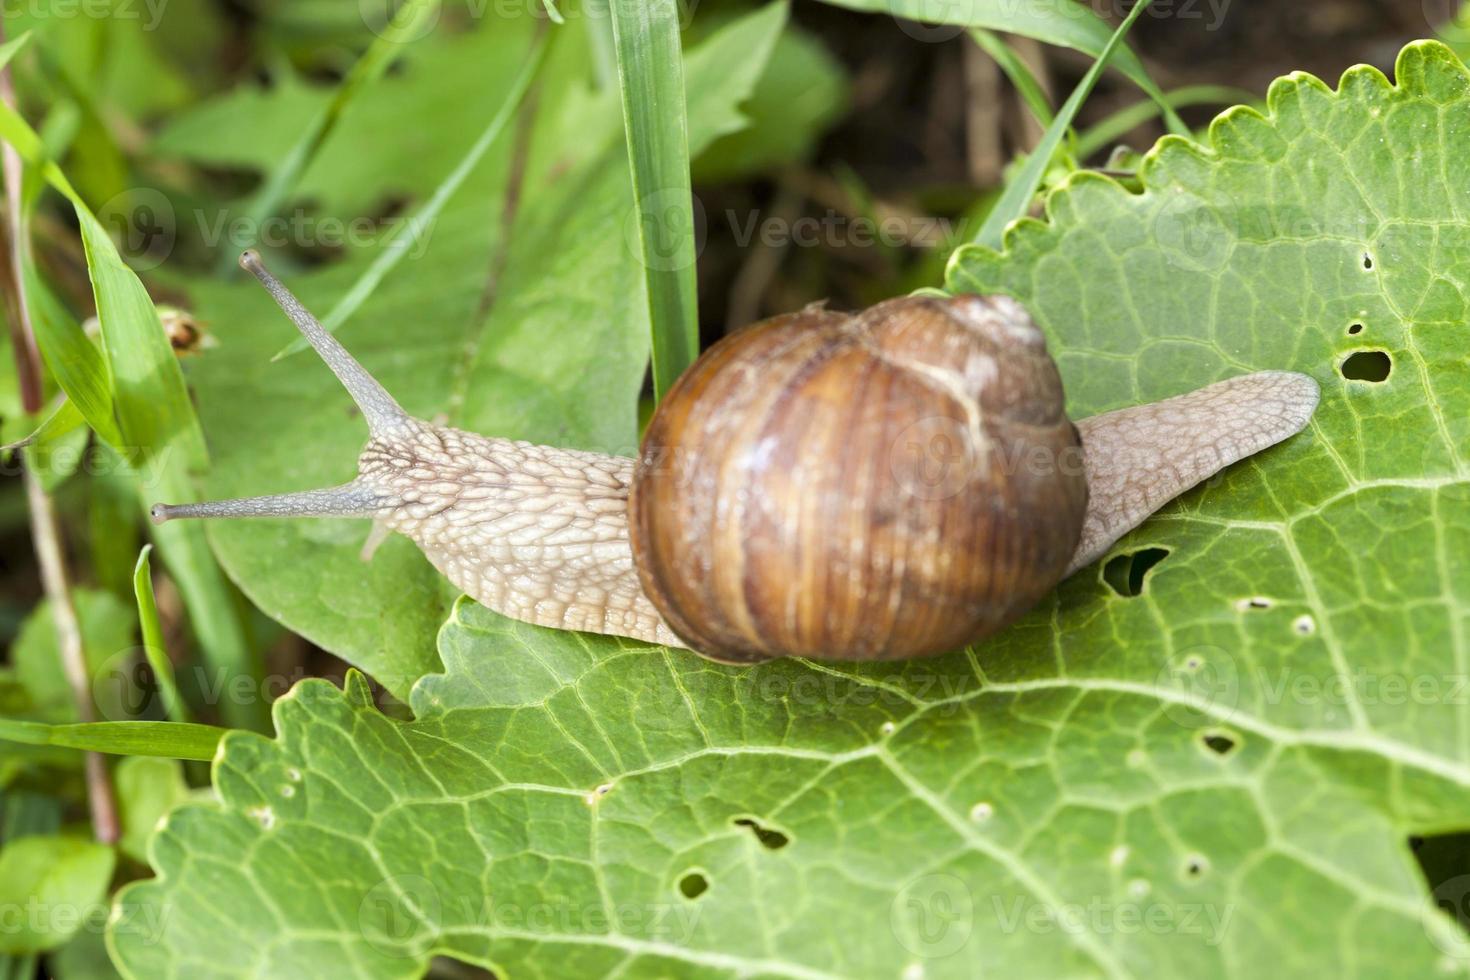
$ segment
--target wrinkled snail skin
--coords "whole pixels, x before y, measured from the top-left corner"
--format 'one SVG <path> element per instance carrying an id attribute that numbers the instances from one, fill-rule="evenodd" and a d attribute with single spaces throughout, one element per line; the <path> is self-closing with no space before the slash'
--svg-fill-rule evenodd
<path id="1" fill-rule="evenodd" d="M 1025 612 L 1064 576 L 1096 559 L 1163 504 L 1223 467 L 1301 431 L 1317 403 L 1317 386 L 1306 376 L 1271 371 L 1234 378 L 1173 399 L 1069 423 L 1063 411 L 1061 382 L 1040 333 L 1019 305 L 1004 297 L 904 298 L 850 316 L 813 308 L 739 330 L 709 349 L 662 400 L 636 460 L 478 435 L 412 418 L 248 251 L 240 262 L 262 282 L 358 403 L 371 433 L 354 480 L 335 488 L 152 509 L 155 521 L 187 517 L 365 516 L 410 538 L 454 585 L 496 612 L 537 625 L 616 635 L 695 650 L 718 661 L 749 663 L 788 653 L 824 659 L 887 659 L 943 652 L 987 636 Z"/>
<path id="2" fill-rule="evenodd" d="M 1179 494 L 1229 466 L 1304 430 L 1318 404 L 1320 392 L 1312 378 L 1293 372 L 1265 371 L 1228 379 L 1184 395 L 1094 416 L 1076 422 L 1083 442 L 1090 503 L 1077 549 L 1064 575 L 1070 575 L 1104 555 L 1117 540 Z"/>
<path id="3" fill-rule="evenodd" d="M 477 601 L 508 616 L 543 626 L 633 637 L 667 645 L 683 646 L 639 587 L 628 539 L 627 509 L 635 462 L 628 458 L 485 437 L 453 428 L 420 423 L 411 435 L 371 441 L 359 458 L 360 480 L 381 494 L 379 517 L 385 526 L 412 539 L 441 573 Z"/>

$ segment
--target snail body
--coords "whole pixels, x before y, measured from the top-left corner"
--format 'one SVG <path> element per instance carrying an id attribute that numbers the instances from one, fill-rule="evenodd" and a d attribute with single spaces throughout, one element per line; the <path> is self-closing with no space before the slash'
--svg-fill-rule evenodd
<path id="1" fill-rule="evenodd" d="M 1303 429 L 1318 399 L 1316 384 L 1302 375 L 1270 371 L 1236 378 L 1172 399 L 1071 423 L 1065 415 L 1061 381 L 1040 332 L 1019 305 L 1005 297 L 902 298 L 851 316 L 814 307 L 740 330 L 711 347 L 662 399 L 635 460 L 478 435 L 410 417 L 249 251 L 240 260 L 263 283 L 356 400 L 371 431 L 355 480 L 335 488 L 200 504 L 154 505 L 155 521 L 182 517 L 357 516 L 408 536 L 453 584 L 492 609 L 537 625 L 626 636 L 690 649 L 725 662 L 750 663 L 788 654 L 827 659 L 899 659 L 956 649 L 1003 628 L 1160 506 L 1216 471 Z"/>

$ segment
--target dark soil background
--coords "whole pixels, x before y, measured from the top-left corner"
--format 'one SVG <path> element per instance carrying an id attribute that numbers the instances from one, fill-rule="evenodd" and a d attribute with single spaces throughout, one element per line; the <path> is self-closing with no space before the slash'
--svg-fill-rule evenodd
<path id="1" fill-rule="evenodd" d="M 954 29 L 907 24 L 803 0 L 793 6 L 793 21 L 819 38 L 850 74 L 851 102 L 845 117 L 825 136 L 810 167 L 742 185 L 695 189 L 709 214 L 760 212 L 822 219 L 830 210 L 855 215 L 858 209 L 829 175 L 846 165 L 862 180 L 881 214 L 962 216 L 980 188 L 998 183 L 1004 164 L 1032 147 L 1041 134 L 993 63 Z M 1391 73 L 1396 53 L 1410 40 L 1434 36 L 1434 26 L 1453 17 L 1455 0 L 1318 0 L 1302 4 L 1278 0 L 1156 0 L 1134 27 L 1129 41 L 1164 91 L 1197 84 L 1231 85 L 1263 96 L 1274 78 L 1302 69 L 1334 83 L 1346 68 L 1362 62 Z M 776 260 L 739 246 L 727 223 L 711 219 L 700 267 L 702 326 L 706 341 L 741 323 L 825 298 L 838 308 L 855 308 L 922 285 L 936 285 L 947 249 L 909 248 L 896 257 L 874 248 L 790 249 Z M 1059 105 L 1091 64 L 1081 53 L 1022 41 L 1034 70 Z M 1096 90 L 1081 114 L 1082 127 L 1142 98 L 1135 85 L 1111 73 Z M 1124 142 L 1145 151 L 1165 130 L 1152 123 L 1133 131 Z M 1225 106 L 1184 108 L 1180 115 L 1193 126 L 1203 126 Z M 1120 0 L 1092 0 L 1094 8 L 1116 24 L 1129 7 Z M 751 263 L 773 267 L 752 275 Z"/>

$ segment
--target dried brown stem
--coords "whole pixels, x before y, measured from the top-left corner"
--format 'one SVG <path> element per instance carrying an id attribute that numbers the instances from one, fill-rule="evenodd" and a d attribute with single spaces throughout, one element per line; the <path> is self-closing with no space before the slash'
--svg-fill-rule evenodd
<path id="1" fill-rule="evenodd" d="M 80 626 L 70 592 L 59 526 L 52 500 L 41 484 L 39 477 L 28 464 L 24 473 L 34 543 L 44 590 L 50 605 L 57 634 L 61 662 L 74 698 L 80 720 L 86 722 L 96 721 L 89 670 L 86 663 Z M 119 838 L 119 821 L 109 773 L 104 759 L 99 753 L 87 752 L 84 761 L 88 800 L 95 837 L 101 842 L 111 844 Z"/>
<path id="2" fill-rule="evenodd" d="M 1002 181 L 1005 162 L 1001 153 L 1003 113 L 1001 73 L 997 63 L 975 44 L 967 44 L 964 49 L 964 70 L 966 86 L 966 154 L 970 181 L 980 187 L 995 186 Z"/>
<path id="3" fill-rule="evenodd" d="M 9 242 L 9 272 L 12 282 L 9 324 L 23 408 L 28 413 L 39 412 L 43 403 L 40 357 L 30 325 L 29 311 L 22 284 L 23 243 L 20 238 L 21 216 L 21 166 L 19 155 L 7 141 L 0 150 L 3 165 L 5 192 L 12 235 Z M 11 76 L 11 68 L 7 65 L 0 72 L 0 101 L 13 110 L 18 106 Z M 0 22 L 0 45 L 6 40 L 3 22 Z"/>
<path id="4" fill-rule="evenodd" d="M 762 303 L 789 247 L 789 238 L 775 244 L 766 244 L 758 236 L 750 242 L 751 252 L 738 271 L 730 292 L 725 322 L 732 328 L 750 323 L 760 318 L 763 310 Z M 782 226 L 789 227 L 799 215 L 806 196 L 783 180 L 772 208 L 772 218 Z"/>

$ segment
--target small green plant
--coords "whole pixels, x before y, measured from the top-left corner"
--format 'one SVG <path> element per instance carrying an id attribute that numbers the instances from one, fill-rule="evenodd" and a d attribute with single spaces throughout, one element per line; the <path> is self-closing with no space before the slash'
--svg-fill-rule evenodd
<path id="1" fill-rule="evenodd" d="M 1191 28 L 1179 5 L 1142 1 L 1104 16 L 1073 0 L 784 4 L 370 2 L 297 7 L 174 0 L 168 5 L 7 9 L 0 49 L 7 337 L 0 352 L 0 527 L 8 542 L 0 616 L 10 655 L 0 671 L 0 975 L 78 977 L 533 975 L 878 977 L 1448 975 L 1468 970 L 1470 563 L 1470 87 L 1459 13 L 1434 40 L 1405 40 L 1390 73 L 1333 55 L 1336 85 L 1299 71 L 1258 86 L 1247 72 L 1164 76 L 1152 37 Z M 337 520 L 147 524 L 147 506 L 331 485 L 352 474 L 364 422 L 235 258 L 258 248 L 412 415 L 491 435 L 631 457 L 655 402 L 724 329 L 832 296 L 854 306 L 916 291 L 1010 295 L 1031 311 L 1056 358 L 1073 418 L 1167 397 L 1251 370 L 1301 371 L 1323 390 L 1303 435 L 1233 467 L 1174 502 L 988 643 L 935 658 L 878 665 L 794 659 L 734 668 L 649 642 L 526 626 L 463 598 L 409 542 Z"/>

